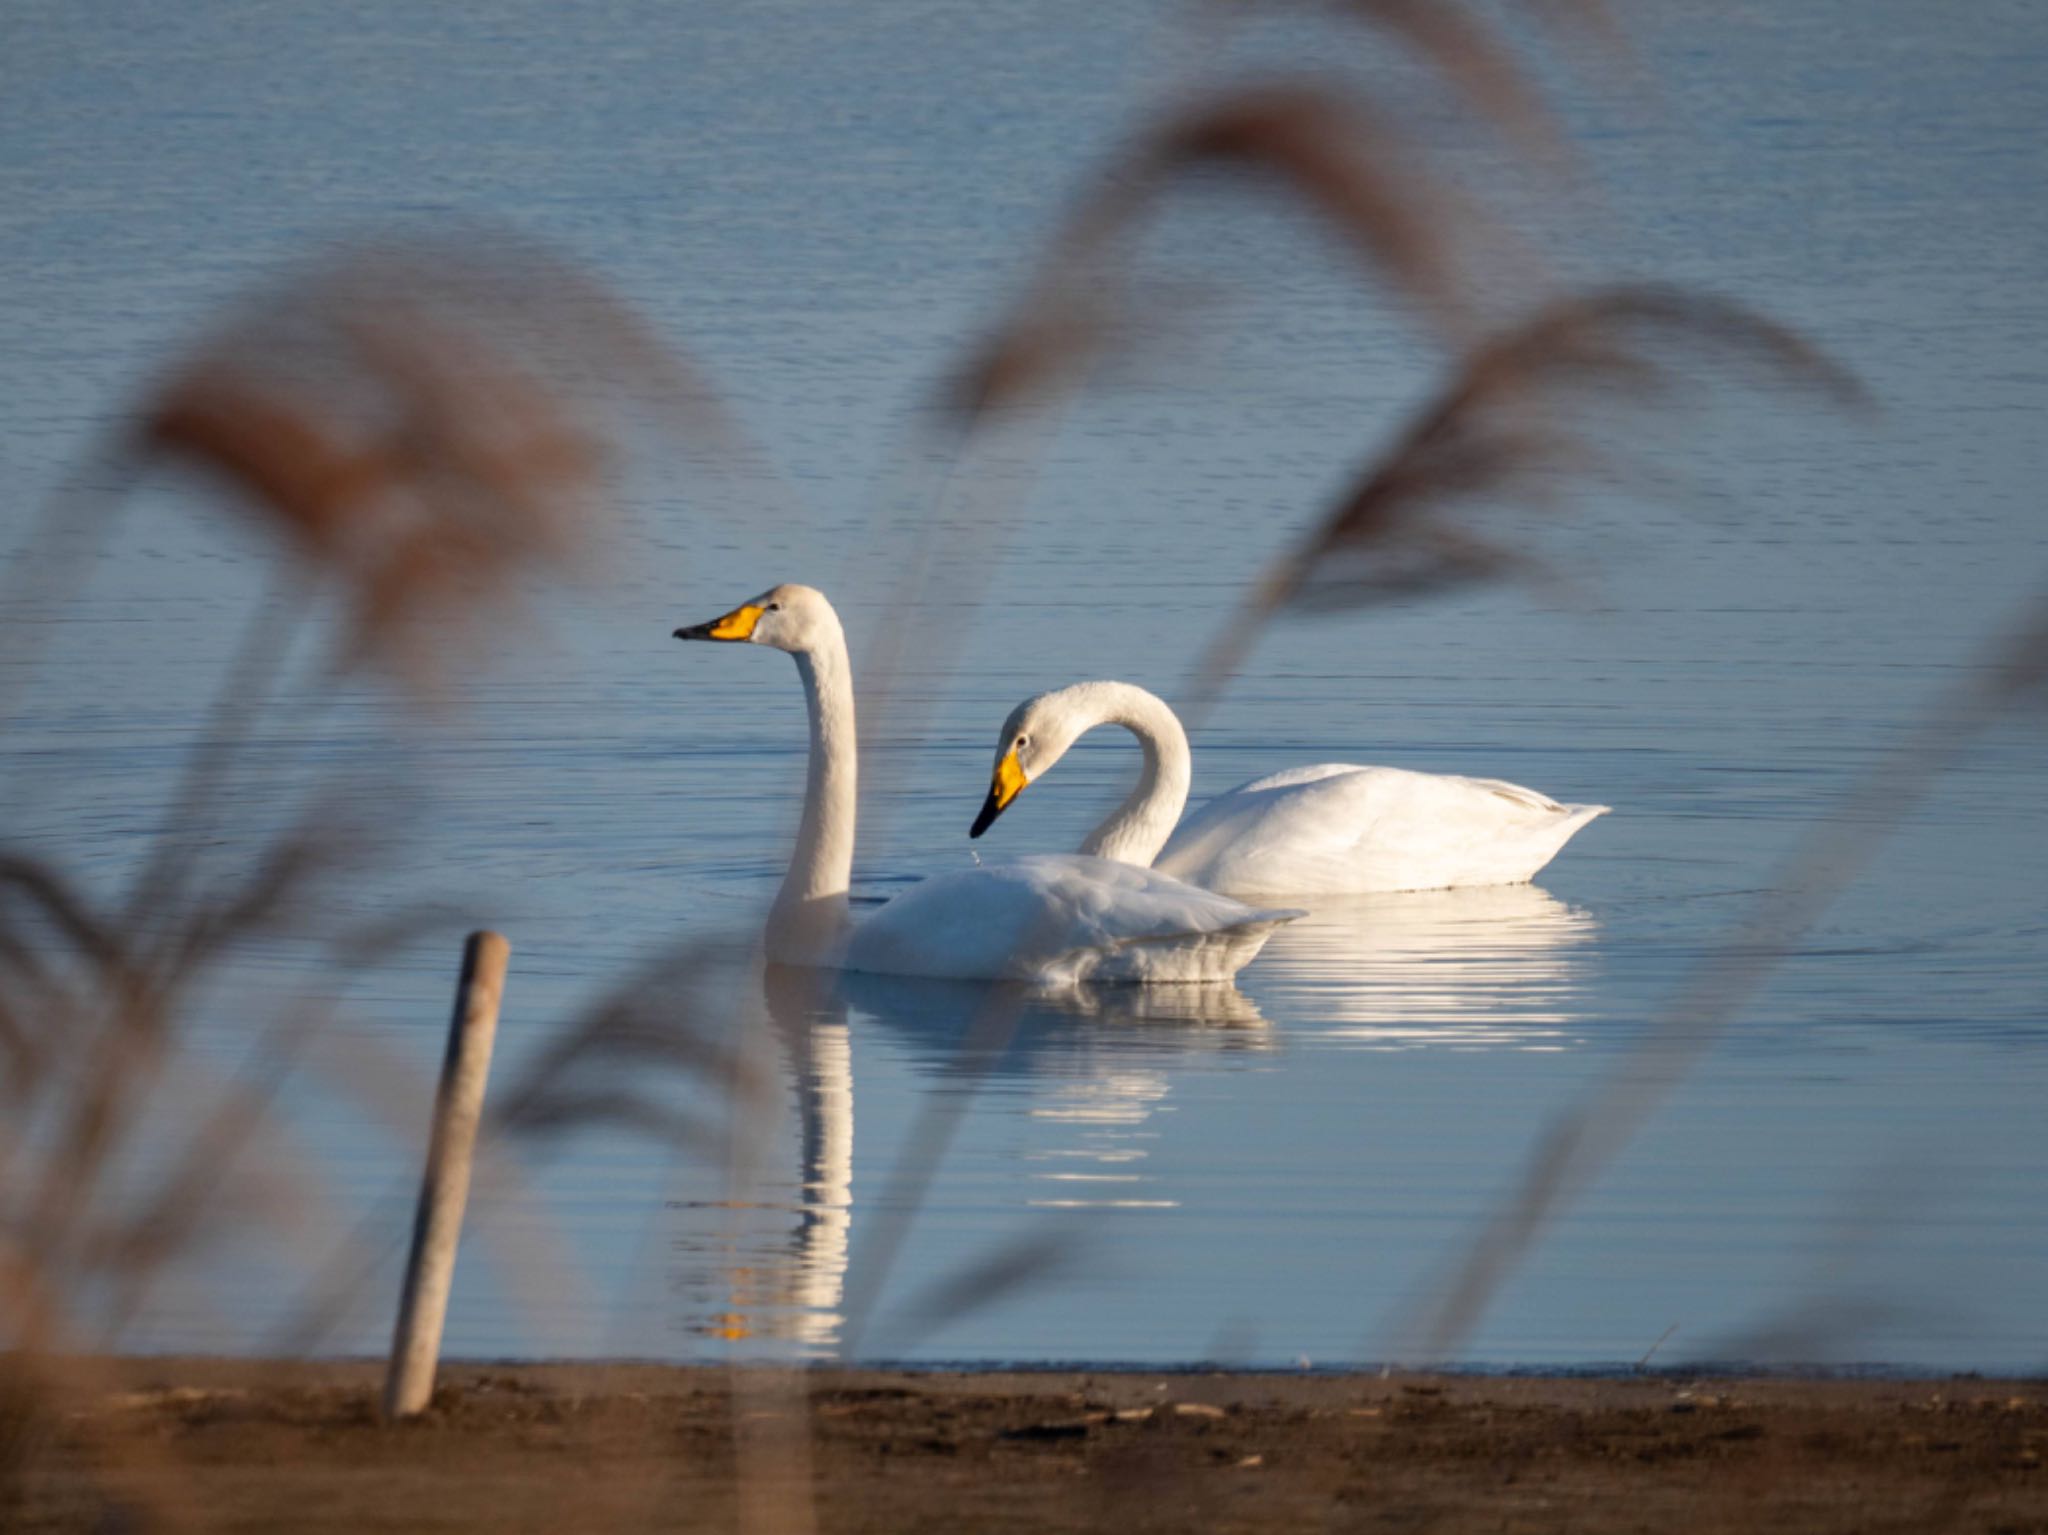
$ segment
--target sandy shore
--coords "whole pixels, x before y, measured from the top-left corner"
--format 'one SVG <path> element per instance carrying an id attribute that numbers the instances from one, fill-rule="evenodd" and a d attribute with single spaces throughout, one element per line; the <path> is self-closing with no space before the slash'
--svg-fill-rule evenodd
<path id="1" fill-rule="evenodd" d="M 1629 1378 L 1596 1379 L 1051 1373 L 744 1372 L 737 1382 L 721 1371 L 637 1365 L 454 1366 L 424 1418 L 393 1428 L 376 1419 L 378 1367 L 172 1360 L 118 1365 L 119 1380 L 79 1388 L 15 1463 L 0 1527 L 28 1532 L 139 1527 L 109 1509 L 143 1507 L 168 1526 L 213 1531 L 549 1531 L 804 1529 L 887 1532 L 984 1530 L 1237 1531 L 2048 1531 L 2048 1382 Z"/>

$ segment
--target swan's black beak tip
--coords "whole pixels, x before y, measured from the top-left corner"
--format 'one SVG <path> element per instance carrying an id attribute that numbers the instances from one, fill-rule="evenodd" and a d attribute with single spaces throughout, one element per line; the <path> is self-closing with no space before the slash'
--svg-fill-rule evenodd
<path id="1" fill-rule="evenodd" d="M 1002 807 L 995 792 L 991 791 L 980 810 L 970 829 L 969 835 L 971 839 L 979 839 L 1001 812 Z"/>
<path id="2" fill-rule="evenodd" d="M 706 623 L 697 625 L 680 627 L 673 631 L 673 638 L 686 641 L 709 639 L 708 631 L 710 626 Z"/>

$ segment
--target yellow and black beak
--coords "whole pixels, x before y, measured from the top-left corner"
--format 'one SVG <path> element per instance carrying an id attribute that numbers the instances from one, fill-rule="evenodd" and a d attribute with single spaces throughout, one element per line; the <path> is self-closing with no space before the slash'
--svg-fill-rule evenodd
<path id="1" fill-rule="evenodd" d="M 970 830 L 970 838 L 978 838 L 1010 804 L 1027 784 L 1028 780 L 1013 749 L 1005 754 L 996 768 L 991 789 Z"/>
<path id="2" fill-rule="evenodd" d="M 682 640 L 743 641 L 750 638 L 765 609 L 760 605 L 746 604 L 708 623 L 675 629 L 673 637 Z"/>

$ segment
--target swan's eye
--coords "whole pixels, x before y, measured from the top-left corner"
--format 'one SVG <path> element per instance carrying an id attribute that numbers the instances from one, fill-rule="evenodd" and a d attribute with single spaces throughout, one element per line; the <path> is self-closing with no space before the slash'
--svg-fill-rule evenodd
<path id="1" fill-rule="evenodd" d="M 1028 744 L 1028 736 L 1020 735 L 1015 743 L 1016 747 L 1020 749 L 1024 747 Z"/>
<path id="2" fill-rule="evenodd" d="M 768 604 L 767 611 L 774 612 L 780 611 L 782 605 L 778 602 Z"/>

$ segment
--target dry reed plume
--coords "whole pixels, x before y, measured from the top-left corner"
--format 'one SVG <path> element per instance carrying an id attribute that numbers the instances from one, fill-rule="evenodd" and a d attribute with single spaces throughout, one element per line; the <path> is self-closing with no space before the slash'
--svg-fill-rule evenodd
<path id="1" fill-rule="evenodd" d="M 696 377 L 623 306 L 578 270 L 514 239 L 472 230 L 340 251 L 286 276 L 219 322 L 136 408 L 122 438 L 61 492 L 9 571 L 12 621 L 71 594 L 81 548 L 113 531 L 122 506 L 158 466 L 198 467 L 225 484 L 230 503 L 273 535 L 295 577 L 265 598 L 189 750 L 151 843 L 126 890 L 109 896 L 49 858 L 0 849 L 0 1335 L 10 1427 L 0 1450 L 0 1505 L 16 1493 L 53 1392 L 115 1348 L 166 1272 L 203 1246 L 266 1231 L 311 1267 L 321 1179 L 272 1110 L 277 1093 L 305 1064 L 351 974 L 437 926 L 440 916 L 407 907 L 366 926 L 336 920 L 331 896 L 390 826 L 365 823 L 347 804 L 374 804 L 381 824 L 402 810 L 403 784 L 339 781 L 295 762 L 251 770 L 247 750 L 270 710 L 320 700 L 365 669 L 411 697 L 437 697 L 467 657 L 458 647 L 538 579 L 572 571 L 603 544 L 602 481 L 643 424 L 675 435 L 707 455 L 729 452 L 737 441 Z M 255 1025 L 238 1075 L 217 1081 L 191 1046 L 195 1027 L 219 1006 L 240 950 L 283 941 L 312 949 L 313 993 Z M 676 1059 L 680 1046 L 607 1014 L 565 1037 L 546 1061 L 554 1080 L 510 1095 L 509 1125 L 533 1133 L 597 1112 L 622 1119 L 629 1101 L 577 1086 L 601 1056 Z M 311 593 L 332 596 L 338 634 L 331 665 L 292 688 L 281 684 Z M 361 1058 L 347 1067 L 381 1097 L 395 1069 Z M 251 794 L 291 807 L 281 825 L 255 830 Z M 181 1121 L 150 1110 L 161 1093 L 200 1111 Z"/>
<path id="2" fill-rule="evenodd" d="M 1461 283 L 1459 259 L 1466 246 L 1490 235 L 1490 226 L 1443 183 L 1417 170 L 1398 131 L 1355 95 L 1319 83 L 1287 80 L 1244 87 L 1186 109 L 1158 125 L 1102 177 L 1051 243 L 1021 302 L 944 385 L 941 399 L 957 420 L 969 424 L 986 414 L 1037 404 L 1078 381 L 1104 342 L 1124 334 L 1138 233 L 1174 186 L 1203 169 L 1235 172 L 1258 184 L 1276 186 L 1306 207 L 1354 253 L 1369 274 L 1387 280 L 1398 295 L 1416 302 L 1447 334 L 1461 334 L 1471 322 L 1471 299 Z"/>
<path id="3" fill-rule="evenodd" d="M 343 658 L 372 660 L 409 687 L 433 679 L 451 631 L 471 632 L 514 598 L 524 576 L 559 573 L 587 560 L 604 542 L 604 476 L 616 469 L 632 417 L 653 421 L 708 454 L 732 451 L 738 440 L 706 386 L 629 310 L 574 267 L 498 232 L 347 249 L 289 276 L 230 316 L 169 377 L 138 414 L 134 450 L 141 459 L 187 462 L 225 477 L 238 502 L 285 540 L 305 565 L 339 588 L 349 611 Z"/>
<path id="4" fill-rule="evenodd" d="M 1561 164 L 1569 151 L 1536 83 L 1498 23 L 1457 0 L 1207 0 L 1211 11 L 1233 21 L 1259 12 L 1322 14 L 1398 41 L 1433 73 L 1474 117 L 1496 128 L 1509 148 Z M 1626 38 L 1607 7 L 1589 0 L 1511 6 L 1567 47 L 1584 39 L 1602 62 L 1627 62 L 1631 57 Z"/>
<path id="5" fill-rule="evenodd" d="M 1018 304 L 946 381 L 940 400 L 961 421 L 1040 402 L 1077 381 L 1104 346 L 1130 339 L 1138 239 L 1173 191 L 1211 171 L 1276 190 L 1306 211 L 1399 301 L 1416 306 L 1442 337 L 1469 340 L 1478 319 L 1480 295 L 1469 283 L 1471 261 L 1483 250 L 1507 247 L 1507 231 L 1433 166 L 1425 145 L 1357 83 L 1318 72 L 1204 86 L 1188 102 L 1171 104 L 1095 179 L 1042 254 Z M 1260 11 L 1325 13 L 1398 41 L 1475 117 L 1497 128 L 1514 159 L 1555 171 L 1565 159 L 1562 136 L 1532 73 L 1498 24 L 1459 4 L 1401 0 L 1211 0 L 1195 18 L 1237 21 Z M 1623 37 L 1605 7 L 1585 0 L 1522 6 L 1542 28 L 1567 38 L 1590 37 L 1605 58 L 1625 56 Z M 1527 251 L 1519 250 L 1523 280 L 1532 275 Z"/>
<path id="6" fill-rule="evenodd" d="M 672 430 L 705 454 L 747 454 L 697 375 L 589 277 L 529 246 L 471 232 L 340 253 L 291 275 L 226 318 L 133 410 L 129 431 L 68 489 L 9 581 L 62 598 L 80 536 L 100 537 L 145 472 L 173 464 L 211 473 L 341 612 L 334 678 L 367 668 L 411 696 L 434 696 L 469 658 L 445 642 L 475 636 L 534 580 L 568 572 L 601 540 L 603 494 L 635 422 Z M 1724 358 L 1837 403 L 1861 399 L 1854 379 L 1791 331 L 1737 304 L 1663 287 L 1607 288 L 1559 300 L 1486 340 L 1472 258 L 1507 245 L 1498 223 L 1433 169 L 1405 127 L 1348 86 L 1294 78 L 1224 88 L 1169 109 L 1089 187 L 1029 278 L 1023 298 L 941 387 L 956 432 L 1065 395 L 1144 310 L 1138 246 L 1168 196 L 1218 172 L 1281 191 L 1457 353 L 1453 379 L 1257 585 L 1203 662 L 1202 691 L 1218 688 L 1272 617 L 1287 609 L 1541 576 L 1540 562 L 1486 513 L 1510 502 L 1553 516 L 1611 457 L 1600 431 L 1620 411 L 1682 403 L 1702 357 Z M 237 1216 L 209 1175 L 268 1131 L 271 1102 L 334 1001 L 320 996 L 266 1026 L 248 1070 L 139 1194 L 112 1176 L 142 1121 L 136 1107 L 178 1062 L 200 998 L 238 944 L 283 932 L 316 935 L 333 975 L 386 953 L 415 923 L 342 933 L 320 917 L 320 896 L 351 838 L 317 790 L 288 828 L 211 874 L 190 828 L 230 825 L 239 754 L 277 694 L 272 663 L 296 623 L 273 602 L 253 636 L 192 756 L 134 888 L 109 903 L 45 859 L 0 859 L 0 1339 L 20 1362 L 0 1375 L 0 1504 L 47 1432 L 45 1389 L 58 1357 L 116 1343 L 158 1274 Z M 496 1099 L 493 1134 L 531 1147 L 583 1126 L 628 1127 L 726 1165 L 737 1201 L 761 1156 L 772 1094 L 763 1041 L 823 999 L 739 996 L 730 954 L 692 945 L 657 959 L 568 1025 Z M 1477 1241 L 1421 1330 L 1430 1349 L 1451 1348 L 1557 1209 L 1613 1158 L 1781 952 L 1876 849 L 1841 822 L 1796 856 L 1782 884 L 1602 1096 L 1563 1118 L 1532 1156 L 1523 1189 Z M 1397 41 L 1515 147 L 1539 156 L 1562 138 L 1506 33 L 1464 5 L 1355 0 L 1325 8 Z M 2046 604 L 1858 795 L 1861 809 L 1894 823 L 1977 729 L 2038 699 L 2048 667 Z M 968 1101 L 959 1090 L 928 1097 L 889 1181 L 847 1302 L 849 1347 L 875 1319 L 894 1256 Z M 905 1310 L 898 1335 L 945 1321 L 1071 1259 L 1071 1232 L 1053 1228 L 932 1282 Z M 800 1384 L 781 1381 L 751 1396 L 799 1426 L 756 1444 L 754 1527 L 800 1527 L 810 1518 Z M 1015 1030 L 1021 1000 L 992 987 L 972 1006 L 953 1089 L 966 1085 Z M 388 1235 L 379 1229 L 330 1258 L 296 1339 L 316 1339 Z M 910 607 L 940 545 L 985 547 L 1004 518 L 948 519 L 933 508 L 905 553 Z M 1527 7 L 1542 27 L 1575 26 L 1612 41 L 1606 8 L 1579 1 Z M 723 1123 L 678 1109 L 673 1089 L 685 1080 L 726 1094 Z"/>
<path id="7" fill-rule="evenodd" d="M 1495 1295 L 1554 1220 L 1610 1167 L 1835 901 L 1882 852 L 1888 840 L 1986 730 L 2004 719 L 2040 717 L 2048 674 L 2048 591 L 1986 645 L 1960 680 L 1944 688 L 1898 744 L 1845 790 L 1837 813 L 1818 821 L 1796 844 L 1732 930 L 1683 979 L 1674 998 L 1603 1081 L 1550 1121 L 1524 1163 L 1518 1185 L 1480 1227 L 1428 1299 L 1394 1322 L 1394 1346 L 1426 1358 L 1446 1358 L 1466 1339 Z M 1841 1322 L 1822 1306 L 1807 1320 Z"/>
<path id="8" fill-rule="evenodd" d="M 1513 530 L 1488 531 L 1487 519 L 1519 507 L 1562 517 L 1592 477 L 1627 474 L 1614 442 L 1619 429 L 1650 409 L 1667 409 L 1707 393 L 1713 376 L 1700 370 L 1720 359 L 1735 362 L 1762 382 L 1788 385 L 1844 407 L 1865 407 L 1868 399 L 1856 378 L 1792 330 L 1742 305 L 1705 295 L 1661 287 L 1616 287 L 1568 297 L 1471 350 L 1443 389 L 1395 438 L 1291 551 L 1270 565 L 1196 667 L 1196 696 L 1209 699 L 1274 615 L 1291 606 L 1348 606 L 1505 579 L 1542 583 L 1556 578 Z"/>
<path id="9" fill-rule="evenodd" d="M 1524 287 L 1534 284 L 1533 264 L 1500 223 L 1435 166 L 1416 133 L 1353 81 L 1317 71 L 1206 85 L 1166 102 L 1088 184 L 1028 272 L 1018 299 L 949 371 L 937 390 L 941 466 L 915 473 L 889 493 L 919 508 L 888 606 L 923 610 L 940 569 L 939 541 L 957 557 L 945 574 L 957 598 L 946 611 L 972 610 L 1003 551 L 1058 422 L 1053 407 L 1072 400 L 1099 358 L 1135 345 L 1189 309 L 1185 292 L 1149 273 L 1142 259 L 1144 237 L 1177 191 L 1219 179 L 1266 192 L 1312 217 L 1398 305 L 1420 312 L 1431 335 L 1455 345 L 1469 341 L 1481 327 L 1480 255 L 1513 258 L 1507 274 Z M 1506 130 L 1523 160 L 1542 162 L 1556 141 L 1533 79 L 1502 31 L 1462 9 L 1386 3 L 1320 7 L 1399 40 L 1466 105 Z M 892 694 L 901 636 L 887 627 L 869 644 L 870 725 L 881 725 Z M 1541 25 L 1601 29 L 1605 10 L 1591 3 L 1528 6 Z M 1257 9 L 1225 2 L 1190 13 L 1197 26 Z"/>

